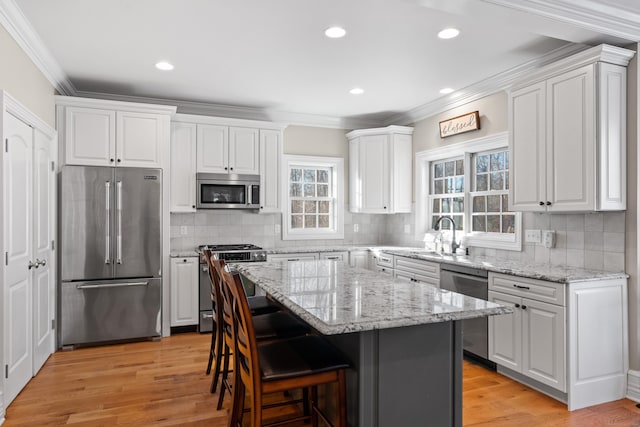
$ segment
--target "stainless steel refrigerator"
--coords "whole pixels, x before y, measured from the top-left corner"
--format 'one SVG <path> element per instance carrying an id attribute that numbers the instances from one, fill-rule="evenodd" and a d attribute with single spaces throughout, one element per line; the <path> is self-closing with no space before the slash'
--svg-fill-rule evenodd
<path id="1" fill-rule="evenodd" d="M 60 174 L 59 239 L 60 280 L 59 297 L 59 323 L 58 340 L 59 346 L 64 346 L 157 336 L 161 336 L 162 198 L 162 171 L 158 169 L 64 166 Z"/>

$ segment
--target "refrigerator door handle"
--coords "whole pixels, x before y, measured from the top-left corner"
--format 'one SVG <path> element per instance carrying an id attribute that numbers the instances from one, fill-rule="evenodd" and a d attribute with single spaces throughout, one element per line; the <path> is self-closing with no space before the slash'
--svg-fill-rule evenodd
<path id="1" fill-rule="evenodd" d="M 113 283 L 91 284 L 76 285 L 76 289 L 90 289 L 113 288 L 121 287 L 144 286 L 148 286 L 148 282 L 127 282 L 123 283 Z"/>
<path id="2" fill-rule="evenodd" d="M 111 182 L 106 180 L 105 185 L 105 264 L 111 264 L 110 253 L 111 248 L 110 241 L 110 200 Z"/>
<path id="3" fill-rule="evenodd" d="M 122 181 L 118 181 L 116 185 L 117 187 L 116 201 L 117 223 L 116 249 L 116 264 L 122 264 L 122 258 L 121 260 L 122 252 Z"/>

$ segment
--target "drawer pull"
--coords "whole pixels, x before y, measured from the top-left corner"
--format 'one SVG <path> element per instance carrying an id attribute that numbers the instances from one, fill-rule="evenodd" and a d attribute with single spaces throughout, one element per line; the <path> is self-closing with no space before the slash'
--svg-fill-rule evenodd
<path id="1" fill-rule="evenodd" d="M 522 309 L 525 310 L 527 309 L 527 306 L 526 305 L 522 305 Z"/>
<path id="2" fill-rule="evenodd" d="M 530 290 L 530 287 L 526 286 L 516 285 L 518 284 L 513 284 L 514 287 L 520 289 Z"/>
<path id="3" fill-rule="evenodd" d="M 517 304 L 516 302 L 515 307 L 516 308 L 520 308 L 520 304 Z"/>

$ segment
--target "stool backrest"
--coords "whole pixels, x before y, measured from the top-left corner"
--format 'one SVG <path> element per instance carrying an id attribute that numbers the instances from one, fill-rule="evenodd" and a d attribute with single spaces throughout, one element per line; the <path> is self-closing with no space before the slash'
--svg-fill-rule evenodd
<path id="1" fill-rule="evenodd" d="M 204 251 L 204 255 L 207 265 L 209 276 L 211 289 L 210 290 L 214 319 L 217 319 L 218 310 L 221 310 L 223 302 L 222 299 L 220 281 L 221 280 L 219 275 L 216 271 L 214 265 L 212 264 L 212 260 L 216 260 L 218 259 L 217 255 L 212 253 L 209 249 Z"/>
<path id="2" fill-rule="evenodd" d="M 235 356 L 236 360 L 235 366 L 237 370 L 236 375 L 238 375 L 248 393 L 253 396 L 255 392 L 260 392 L 260 375 L 259 360 L 257 354 L 257 343 L 250 309 L 246 294 L 239 275 L 233 275 L 224 269 L 222 276 L 223 280 L 223 296 L 225 307 L 228 303 L 233 309 Z"/>

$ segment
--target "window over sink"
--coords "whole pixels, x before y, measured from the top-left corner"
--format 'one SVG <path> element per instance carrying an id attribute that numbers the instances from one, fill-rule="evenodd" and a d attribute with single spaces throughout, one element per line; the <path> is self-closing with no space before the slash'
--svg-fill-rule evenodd
<path id="1" fill-rule="evenodd" d="M 513 250 L 521 250 L 521 213 L 508 211 L 509 173 L 509 156 L 507 134 L 502 133 L 496 135 L 416 153 L 416 184 L 417 188 L 416 207 L 416 239 L 422 239 L 422 235 L 434 225 L 437 218 L 444 215 L 452 217 L 456 224 L 457 236 L 464 236 L 467 246 L 473 246 Z M 451 223 L 447 221 L 440 223 L 446 239 L 451 240 Z"/>

